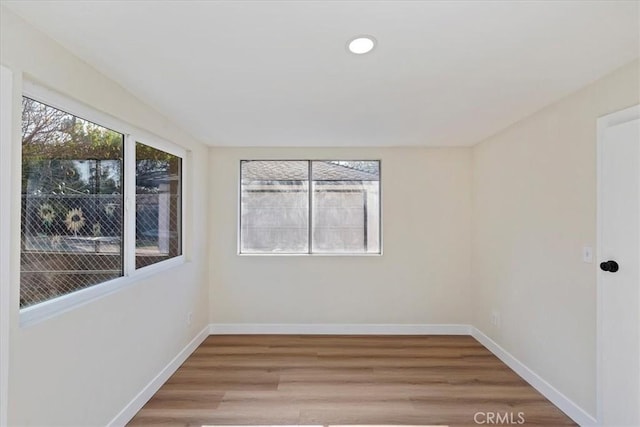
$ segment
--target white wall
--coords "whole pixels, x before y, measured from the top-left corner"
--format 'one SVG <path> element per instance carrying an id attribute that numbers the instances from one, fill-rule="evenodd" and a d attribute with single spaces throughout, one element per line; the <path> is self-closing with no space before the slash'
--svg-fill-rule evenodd
<path id="1" fill-rule="evenodd" d="M 471 162 L 470 149 L 414 149 L 410 148 L 368 149 L 253 149 L 213 148 L 209 158 L 210 177 L 211 249 L 211 289 L 210 316 L 213 323 L 378 323 L 401 324 L 424 323 L 469 323 L 471 319 L 469 276 L 470 266 L 470 183 Z M 238 183 L 240 159 L 382 159 L 383 256 L 237 256 Z"/>
<path id="2" fill-rule="evenodd" d="M 10 281 L 9 270 L 10 247 L 8 239 L 0 239 L 0 246 L 0 426 L 7 426 L 7 409 L 8 405 L 7 398 L 8 389 L 9 327 L 9 305 L 10 294 L 8 285 Z M 0 97 L 0 171 L 7 171 L 11 169 L 11 148 L 12 132 L 13 106 L 11 94 L 13 89 L 12 76 L 11 71 L 3 66 L 0 66 L 0 93 L 10 95 Z M 0 234 L 5 235 L 11 231 L 9 194 L 11 188 L 9 175 L 0 173 Z"/>
<path id="3" fill-rule="evenodd" d="M 596 119 L 600 116 L 639 103 L 639 69 L 637 60 L 475 146 L 473 150 L 473 239 L 472 272 L 474 295 L 474 324 L 504 348 L 588 412 L 595 415 L 596 345 L 596 263 L 588 264 L 582 262 L 582 246 L 596 247 Z M 501 313 L 501 328 L 490 324 L 490 313 L 495 309 Z"/>
<path id="4" fill-rule="evenodd" d="M 11 238 L 11 279 L 9 410 L 9 425 L 44 425 L 89 426 L 106 424 L 208 323 L 207 240 L 207 148 L 190 137 L 152 109 L 7 10 L 1 8 L 1 63 L 12 70 L 14 77 L 13 94 L 2 93 L 3 97 L 12 95 L 14 108 L 12 192 L 12 234 L 1 238 Z M 188 262 L 183 265 L 35 325 L 26 327 L 19 326 L 20 178 L 20 113 L 22 82 L 26 77 L 138 127 L 154 133 L 190 150 L 188 158 L 189 166 L 185 172 L 188 185 L 186 192 L 187 206 L 186 250 Z M 194 312 L 193 324 L 187 328 L 186 317 L 189 310 Z"/>

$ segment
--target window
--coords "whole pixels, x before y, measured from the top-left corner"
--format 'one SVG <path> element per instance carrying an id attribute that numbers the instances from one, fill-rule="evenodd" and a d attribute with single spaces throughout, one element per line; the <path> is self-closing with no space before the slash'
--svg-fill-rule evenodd
<path id="1" fill-rule="evenodd" d="M 131 166 L 127 166 L 127 149 L 130 137 L 122 131 L 113 130 L 25 96 L 22 104 L 22 185 L 20 307 L 24 308 L 134 273 L 136 269 L 181 255 L 181 157 L 138 142 L 130 152 L 136 157 Z M 135 248 L 127 247 L 128 220 L 135 211 Z M 135 166 L 135 183 L 126 183 L 127 168 Z M 135 199 L 135 209 L 125 209 L 127 199 Z M 126 196 L 135 192 L 135 197 Z"/>
<path id="2" fill-rule="evenodd" d="M 240 253 L 327 254 L 380 254 L 380 161 L 259 161 L 242 160 L 241 165 L 240 243 Z"/>
<path id="3" fill-rule="evenodd" d="M 136 150 L 136 267 L 140 268 L 180 255 L 181 249 L 180 227 L 181 223 L 181 161 L 179 157 L 137 142 Z"/>

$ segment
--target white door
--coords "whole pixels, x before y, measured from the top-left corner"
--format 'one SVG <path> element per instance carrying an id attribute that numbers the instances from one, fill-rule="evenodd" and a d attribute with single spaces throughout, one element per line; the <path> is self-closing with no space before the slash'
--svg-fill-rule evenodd
<path id="1" fill-rule="evenodd" d="M 640 118 L 640 107 L 635 107 L 602 118 L 599 122 L 599 190 L 598 195 L 599 213 L 598 217 L 599 229 L 598 301 L 599 327 L 598 348 L 599 354 L 598 383 L 598 397 L 599 423 L 605 426 L 640 426 Z"/>

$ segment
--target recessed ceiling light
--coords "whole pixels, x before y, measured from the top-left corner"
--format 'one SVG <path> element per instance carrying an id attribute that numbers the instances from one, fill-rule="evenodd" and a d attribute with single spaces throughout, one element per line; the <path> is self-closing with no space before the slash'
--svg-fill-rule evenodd
<path id="1" fill-rule="evenodd" d="M 360 55 L 360 54 L 364 54 L 370 52 L 374 48 L 376 44 L 376 40 L 371 36 L 358 36 L 350 41 L 348 44 L 348 50 L 352 53 Z"/>

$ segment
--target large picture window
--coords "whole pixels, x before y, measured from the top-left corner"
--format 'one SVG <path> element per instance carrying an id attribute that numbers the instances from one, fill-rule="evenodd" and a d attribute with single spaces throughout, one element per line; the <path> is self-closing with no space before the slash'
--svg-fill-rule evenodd
<path id="1" fill-rule="evenodd" d="M 242 160 L 241 165 L 240 245 L 240 253 L 251 254 L 261 253 L 302 254 L 306 253 L 343 254 L 376 254 L 381 252 L 380 237 L 380 161 L 302 161 Z"/>
<path id="2" fill-rule="evenodd" d="M 144 144 L 136 143 L 135 154 L 135 210 L 125 209 L 127 165 L 126 154 L 127 138 L 124 133 L 113 130 L 27 97 L 22 98 L 22 185 L 20 307 L 24 308 L 127 275 L 139 268 L 181 255 L 181 158 Z M 127 248 L 128 217 L 135 215 L 135 248 Z"/>

